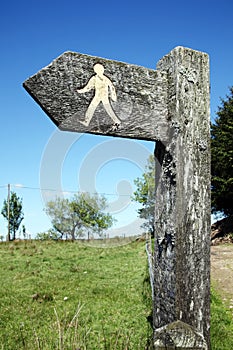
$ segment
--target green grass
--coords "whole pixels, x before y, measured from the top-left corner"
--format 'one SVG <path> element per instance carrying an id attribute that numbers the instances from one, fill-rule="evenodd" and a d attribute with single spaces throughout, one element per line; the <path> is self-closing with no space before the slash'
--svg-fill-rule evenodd
<path id="1" fill-rule="evenodd" d="M 132 242 L 124 246 L 108 248 L 87 246 L 79 242 L 24 241 L 11 243 L 0 243 L 0 350 L 13 350 L 17 349 L 38 350 L 96 350 L 140 350 L 147 349 L 147 345 L 152 334 L 150 324 L 146 321 L 151 311 L 151 293 L 148 281 L 147 262 L 144 242 Z M 212 289 L 211 308 L 212 313 L 211 332 L 211 338 L 212 350 L 233 350 L 233 329 L 232 314 L 222 302 L 216 291 Z"/>
<path id="2" fill-rule="evenodd" d="M 109 248 L 96 248 L 84 246 L 76 242 L 52 242 L 24 241 L 26 242 L 4 243 L 0 244 L 0 264 L 1 268 L 0 277 L 1 284 L 0 289 L 0 350 L 30 349 L 76 349 L 104 350 L 111 349 L 146 349 L 147 342 L 151 335 L 151 329 L 147 319 L 151 306 L 144 302 L 145 295 L 148 291 L 144 281 L 146 274 L 146 257 L 144 243 L 135 242 L 121 247 Z"/>
<path id="3" fill-rule="evenodd" d="M 229 350 L 233 349 L 233 323 L 232 310 L 230 311 L 221 299 L 219 294 L 212 287 L 211 294 L 211 350 Z"/>

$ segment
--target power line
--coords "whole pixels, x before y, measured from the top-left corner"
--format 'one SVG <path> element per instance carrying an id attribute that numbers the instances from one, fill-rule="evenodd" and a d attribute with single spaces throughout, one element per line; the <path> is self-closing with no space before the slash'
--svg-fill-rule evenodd
<path id="1" fill-rule="evenodd" d="M 33 190 L 37 190 L 45 192 L 57 192 L 61 193 L 70 194 L 82 193 L 82 191 L 74 190 L 62 190 L 47 188 L 34 187 L 19 185 L 10 184 L 11 188 L 26 189 Z M 84 191 L 85 193 L 102 195 L 105 196 L 131 197 L 131 195 L 129 194 L 108 193 L 102 192 L 94 192 Z M 1 185 L 0 188 L 6 188 L 9 186 L 7 185 Z"/>

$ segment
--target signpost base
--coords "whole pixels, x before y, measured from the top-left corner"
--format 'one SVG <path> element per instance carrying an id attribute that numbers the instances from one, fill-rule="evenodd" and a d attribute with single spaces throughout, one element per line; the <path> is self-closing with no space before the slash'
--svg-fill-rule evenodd
<path id="1" fill-rule="evenodd" d="M 207 350 L 208 348 L 206 342 L 201 334 L 194 330 L 194 328 L 185 323 L 181 321 L 176 321 L 154 331 L 154 350 Z"/>

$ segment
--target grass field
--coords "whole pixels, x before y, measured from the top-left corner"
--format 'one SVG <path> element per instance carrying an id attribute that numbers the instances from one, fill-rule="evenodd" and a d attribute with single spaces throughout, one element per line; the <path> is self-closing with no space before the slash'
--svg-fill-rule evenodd
<path id="1" fill-rule="evenodd" d="M 0 350 L 14 350 L 18 349 L 39 350 L 50 350 L 54 349 L 63 350 L 115 350 L 140 350 L 147 349 L 148 342 L 151 337 L 152 331 L 147 319 L 151 311 L 151 295 L 148 282 L 147 261 L 144 242 L 133 242 L 124 246 L 112 247 L 107 248 L 86 246 L 78 242 L 28 241 L 0 243 Z M 212 319 L 211 334 L 212 350 L 233 350 L 233 330 L 232 315 L 227 311 L 216 292 L 212 290 Z"/>
<path id="2" fill-rule="evenodd" d="M 0 320 L 0 349 L 8 350 L 23 349 L 83 349 L 138 349 L 142 350 L 146 348 L 147 341 L 151 334 L 150 326 L 147 320 L 151 307 L 150 303 L 145 303 L 146 296 L 149 292 L 148 285 L 144 280 L 147 274 L 147 264 L 144 243 L 132 243 L 121 247 L 105 248 L 97 248 L 85 246 L 76 242 L 55 242 L 23 241 L 12 243 L 4 243 L 0 245 L 1 254 L 0 263 L 1 267 L 0 306 L 1 313 Z"/>
<path id="3" fill-rule="evenodd" d="M 233 349 L 233 319 L 231 310 L 225 306 L 220 296 L 216 291 L 212 289 L 211 292 L 211 343 L 212 347 L 211 350 L 229 350 Z"/>

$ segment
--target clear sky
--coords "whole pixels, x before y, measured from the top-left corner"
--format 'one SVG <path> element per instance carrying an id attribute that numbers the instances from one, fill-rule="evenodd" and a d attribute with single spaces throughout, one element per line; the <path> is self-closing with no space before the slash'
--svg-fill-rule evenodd
<path id="1" fill-rule="evenodd" d="M 127 207 L 128 200 L 133 188 L 133 179 L 141 174 L 147 156 L 153 149 L 153 143 L 120 140 L 116 146 L 116 139 L 58 132 L 47 116 L 25 91 L 22 86 L 23 81 L 41 69 L 65 51 L 73 51 L 98 56 L 153 68 L 158 60 L 177 46 L 184 46 L 210 54 L 211 100 L 211 117 L 214 118 L 221 97 L 225 97 L 233 83 L 233 0 L 212 1 L 202 0 L 189 1 L 180 0 L 155 1 L 157 0 L 133 1 L 91 1 L 67 0 L 45 1 L 23 0 L 11 2 L 6 1 L 1 4 L 0 25 L 1 34 L 0 79 L 1 122 L 0 137 L 1 147 L 0 208 L 7 195 L 7 183 L 12 184 L 12 189 L 23 199 L 25 218 L 24 223 L 28 232 L 34 235 L 51 227 L 49 219 L 43 211 L 45 198 L 48 194 L 48 189 L 64 190 L 68 193 L 82 189 L 106 193 L 112 211 L 118 220 L 117 227 L 123 233 L 129 229 L 124 225 L 136 225 L 133 207 Z M 0 217 L 0 234 L 6 235 L 6 222 Z"/>

